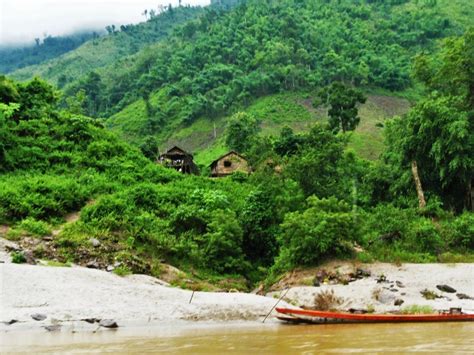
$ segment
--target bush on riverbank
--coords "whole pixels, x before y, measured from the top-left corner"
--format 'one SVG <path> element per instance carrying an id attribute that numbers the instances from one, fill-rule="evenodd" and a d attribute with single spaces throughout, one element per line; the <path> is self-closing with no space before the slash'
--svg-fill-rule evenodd
<path id="1" fill-rule="evenodd" d="M 300 265 L 307 266 L 316 264 L 325 258 L 332 256 L 350 255 L 352 250 L 352 242 L 359 240 L 357 216 L 351 212 L 351 207 L 346 203 L 333 198 L 321 199 L 313 196 L 307 199 L 307 208 L 300 212 L 287 213 L 281 227 L 281 233 L 278 238 L 280 246 L 280 253 L 276 260 L 276 268 L 286 270 Z"/>

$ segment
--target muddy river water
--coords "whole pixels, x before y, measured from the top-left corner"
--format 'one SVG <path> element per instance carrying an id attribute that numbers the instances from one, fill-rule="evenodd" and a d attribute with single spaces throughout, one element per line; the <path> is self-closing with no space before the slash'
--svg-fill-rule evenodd
<path id="1" fill-rule="evenodd" d="M 50 333 L 8 333 L 0 335 L 3 343 L 0 349 L 1 354 L 15 352 L 32 354 L 49 353 L 95 353 L 132 354 L 158 353 L 199 354 L 310 354 L 333 353 L 388 353 L 392 354 L 413 352 L 447 354 L 474 354 L 474 323 L 393 324 L 311 325 L 297 325 L 237 326 L 224 325 L 220 327 L 210 326 L 129 329 L 94 333 L 68 333 L 64 332 Z"/>

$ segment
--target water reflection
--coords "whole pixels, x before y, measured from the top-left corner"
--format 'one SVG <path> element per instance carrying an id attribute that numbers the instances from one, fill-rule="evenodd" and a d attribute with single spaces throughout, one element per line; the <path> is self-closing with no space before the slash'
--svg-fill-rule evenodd
<path id="1" fill-rule="evenodd" d="M 43 334 L 36 339 L 30 339 L 29 345 L 10 341 L 4 351 L 18 351 L 28 353 L 107 353 L 122 354 L 159 353 L 200 354 L 309 354 L 332 353 L 392 353 L 424 352 L 448 354 L 459 353 L 473 354 L 474 350 L 474 323 L 433 323 L 429 324 L 400 324 L 304 325 L 287 325 L 260 327 L 236 327 L 184 329 L 150 330 L 119 331 L 115 333 L 81 334 Z"/>

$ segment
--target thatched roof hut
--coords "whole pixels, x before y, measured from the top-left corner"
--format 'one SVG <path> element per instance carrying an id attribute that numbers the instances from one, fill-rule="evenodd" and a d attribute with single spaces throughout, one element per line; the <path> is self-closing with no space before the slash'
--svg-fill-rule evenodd
<path id="1" fill-rule="evenodd" d="M 243 156 L 238 153 L 234 151 L 230 151 L 217 159 L 210 164 L 211 172 L 211 177 L 222 177 L 230 175 L 236 172 L 250 173 L 251 170 L 247 161 Z"/>
<path id="2" fill-rule="evenodd" d="M 184 174 L 192 174 L 199 175 L 199 170 L 197 166 L 193 160 L 193 155 L 178 147 L 174 146 L 165 153 L 160 156 L 158 162 L 166 167 L 173 168 L 178 171 Z"/>

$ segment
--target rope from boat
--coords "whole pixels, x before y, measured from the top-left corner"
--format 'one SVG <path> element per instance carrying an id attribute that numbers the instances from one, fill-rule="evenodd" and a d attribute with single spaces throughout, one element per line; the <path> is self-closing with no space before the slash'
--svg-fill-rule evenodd
<path id="1" fill-rule="evenodd" d="M 292 287 L 289 287 L 285 290 L 287 291 L 283 294 L 282 295 L 279 299 L 271 309 L 270 311 L 265 317 L 262 322 L 263 323 L 265 323 L 266 320 L 272 312 L 276 307 L 280 301 L 284 298 L 290 289 Z"/>

